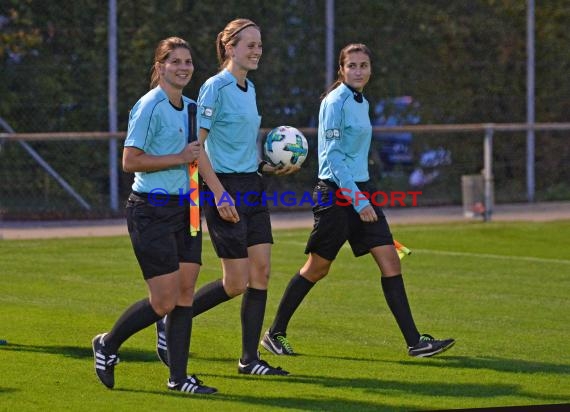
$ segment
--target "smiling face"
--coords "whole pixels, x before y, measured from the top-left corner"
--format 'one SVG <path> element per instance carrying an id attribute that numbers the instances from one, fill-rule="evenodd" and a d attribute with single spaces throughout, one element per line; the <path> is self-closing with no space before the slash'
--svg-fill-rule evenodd
<path id="1" fill-rule="evenodd" d="M 344 83 L 356 90 L 362 92 L 369 80 L 371 75 L 371 66 L 370 57 L 365 53 L 361 51 L 347 53 L 347 54 L 343 64 L 340 69 L 340 72 L 343 78 Z"/>
<path id="2" fill-rule="evenodd" d="M 239 38 L 236 44 L 232 45 L 227 45 L 227 54 L 230 58 L 228 69 L 233 72 L 234 70 L 239 72 L 246 73 L 251 70 L 256 70 L 262 54 L 262 48 L 261 33 L 257 28 L 252 26 L 253 27 L 247 27 L 238 34 Z"/>
<path id="3" fill-rule="evenodd" d="M 163 89 L 180 91 L 190 82 L 194 69 L 191 55 L 189 50 L 179 46 L 171 51 L 165 61 L 161 63 L 160 62 L 154 63 L 158 66 L 157 69 L 160 74 L 160 84 Z"/>

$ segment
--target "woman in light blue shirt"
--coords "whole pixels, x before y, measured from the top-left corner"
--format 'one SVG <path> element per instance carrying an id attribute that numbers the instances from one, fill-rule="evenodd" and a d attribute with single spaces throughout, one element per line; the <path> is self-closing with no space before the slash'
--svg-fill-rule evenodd
<path id="1" fill-rule="evenodd" d="M 196 304 L 204 305 L 204 311 L 243 293 L 241 316 L 242 332 L 242 353 L 238 363 L 238 372 L 244 374 L 271 375 L 285 375 L 289 373 L 280 368 L 272 366 L 259 358 L 258 347 L 265 310 L 270 267 L 270 252 L 273 241 L 268 206 L 261 200 L 264 189 L 261 173 L 270 173 L 286 174 L 294 170 L 278 170 L 259 160 L 257 140 L 261 119 L 257 110 L 255 86 L 247 77 L 248 72 L 257 69 L 262 53 L 261 29 L 249 19 L 236 19 L 229 23 L 217 37 L 217 52 L 221 70 L 201 87 L 198 99 L 198 118 L 200 142 L 205 142 L 205 150 L 199 160 L 201 174 L 208 188 L 212 192 L 215 202 L 205 202 L 204 209 L 210 235 L 216 252 L 222 263 L 223 278 L 201 288 L 196 295 Z M 238 197 L 245 193 L 253 193 L 246 202 Z"/>
<path id="2" fill-rule="evenodd" d="M 260 28 L 249 19 L 237 19 L 232 21 L 218 34 L 216 43 L 220 72 L 207 80 L 200 89 L 198 100 L 199 141 L 206 145 L 199 158 L 199 170 L 206 186 L 203 193 L 202 202 L 210 236 L 215 250 L 222 263 L 223 278 L 206 285 L 196 292 L 194 303 L 194 316 L 198 315 L 236 296 L 243 294 L 241 313 L 242 337 L 242 353 L 238 363 L 238 373 L 260 375 L 288 375 L 287 371 L 270 365 L 259 358 L 258 347 L 265 312 L 270 266 L 271 245 L 273 241 L 268 207 L 262 198 L 264 188 L 261 173 L 289 174 L 299 168 L 278 169 L 259 161 L 257 142 L 261 118 L 257 109 L 255 86 L 247 77 L 248 72 L 257 69 L 262 53 L 262 46 Z M 241 198 L 244 193 L 252 194 L 246 199 Z"/>
<path id="3" fill-rule="evenodd" d="M 201 236 L 191 237 L 189 231 L 189 205 L 179 193 L 187 193 L 189 184 L 188 164 L 197 160 L 201 152 L 199 142 L 188 144 L 188 106 L 194 102 L 182 95 L 183 88 L 190 82 L 194 69 L 189 44 L 176 36 L 161 40 L 156 49 L 151 79 L 151 89 L 134 106 L 130 112 L 128 130 L 123 156 L 123 167 L 126 172 L 135 172 L 135 178 L 127 204 L 127 224 L 133 248 L 148 288 L 149 296 L 130 306 L 117 321 L 109 332 L 96 335 L 92 342 L 96 375 L 107 388 L 114 388 L 114 369 L 119 360 L 117 353 L 124 341 L 137 332 L 153 324 L 167 314 L 166 332 L 168 343 L 170 377 L 167 385 L 168 389 L 188 393 L 210 394 L 216 392 L 215 388 L 205 386 L 195 375 L 187 376 L 187 368 L 192 322 L 192 308 L 194 289 L 201 263 Z"/>
<path id="4" fill-rule="evenodd" d="M 381 283 L 385 298 L 407 343 L 409 355 L 421 357 L 436 355 L 454 345 L 454 339 L 437 340 L 426 334 L 420 335 L 414 322 L 404 286 L 400 262 L 388 224 L 381 208 L 366 199 L 363 193 L 373 194 L 377 192 L 369 180 L 368 165 L 368 154 L 371 142 L 372 128 L 369 116 L 369 104 L 362 92 L 371 75 L 371 53 L 367 46 L 360 44 L 349 44 L 340 51 L 338 78 L 325 94 L 320 105 L 318 135 L 319 179 L 313 194 L 316 205 L 313 209 L 314 215 L 314 226 L 305 250 L 309 256 L 305 264 L 292 278 L 283 296 L 274 322 L 265 334 L 261 343 L 263 347 L 272 353 L 280 355 L 294 355 L 293 350 L 286 333 L 289 321 L 314 284 L 326 276 L 341 247 L 348 241 L 356 257 L 371 253 L 381 273 Z"/>

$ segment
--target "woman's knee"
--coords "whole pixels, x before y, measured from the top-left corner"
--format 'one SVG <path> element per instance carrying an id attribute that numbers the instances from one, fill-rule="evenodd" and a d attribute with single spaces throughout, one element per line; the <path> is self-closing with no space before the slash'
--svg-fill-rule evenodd
<path id="1" fill-rule="evenodd" d="M 169 313 L 173 310 L 177 303 L 178 295 L 174 296 L 163 296 L 156 298 L 151 297 L 151 305 L 153 309 L 159 316 L 163 316 Z"/>
<path id="2" fill-rule="evenodd" d="M 330 267 L 330 264 L 317 264 L 311 263 L 313 264 L 306 265 L 301 269 L 300 274 L 311 282 L 315 283 L 319 281 L 328 275 Z"/>
<path id="3" fill-rule="evenodd" d="M 326 269 L 323 268 L 319 269 L 315 269 L 304 272 L 301 271 L 301 276 L 302 276 L 313 283 L 315 283 L 327 276 L 328 272 L 328 268 Z"/>
<path id="4" fill-rule="evenodd" d="M 194 285 L 188 286 L 184 287 L 184 286 L 180 288 L 179 292 L 179 296 L 178 299 L 185 299 L 183 300 L 193 299 L 193 297 L 195 293 L 195 287 Z"/>
<path id="5" fill-rule="evenodd" d="M 267 267 L 263 268 L 258 267 L 251 271 L 249 278 L 248 286 L 258 289 L 262 289 L 263 290 L 268 288 L 270 273 L 269 264 Z"/>
<path id="6" fill-rule="evenodd" d="M 247 281 L 241 281 L 234 280 L 230 281 L 224 281 L 223 287 L 227 295 L 232 298 L 242 294 L 246 291 L 248 285 Z"/>
<path id="7" fill-rule="evenodd" d="M 316 255 L 310 255 L 309 258 L 305 264 L 300 270 L 300 274 L 311 282 L 315 283 L 327 276 L 329 272 L 332 262 L 321 257 Z"/>
<path id="8" fill-rule="evenodd" d="M 392 245 L 388 245 L 384 246 L 380 246 L 370 249 L 372 256 L 379 268 L 383 277 L 391 277 L 396 275 L 401 274 L 401 265 L 400 260 L 395 249 Z"/>

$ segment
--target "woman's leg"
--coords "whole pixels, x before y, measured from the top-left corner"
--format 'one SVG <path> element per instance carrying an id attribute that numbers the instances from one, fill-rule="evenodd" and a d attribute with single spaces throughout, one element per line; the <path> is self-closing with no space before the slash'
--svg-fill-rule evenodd
<path id="1" fill-rule="evenodd" d="M 173 310 L 168 314 L 166 322 L 166 338 L 168 349 L 168 361 L 170 372 L 170 380 L 173 382 L 180 382 L 186 379 L 187 375 L 187 368 L 192 329 L 193 305 L 194 290 L 200 267 L 198 263 L 180 263 L 179 290 L 179 297 Z"/>
<path id="2" fill-rule="evenodd" d="M 124 341 L 139 331 L 153 324 L 173 309 L 178 299 L 179 271 L 153 277 L 146 279 L 150 297 L 137 302 L 130 306 L 117 321 L 109 333 L 99 334 L 93 339 L 92 343 L 95 360 L 95 367 L 97 375 L 103 384 L 109 388 L 114 388 L 114 366 L 120 361 L 116 354 Z"/>
<path id="3" fill-rule="evenodd" d="M 399 258 L 393 245 L 385 245 L 372 248 L 370 251 L 382 274 L 381 281 L 383 292 L 387 303 L 409 347 L 418 343 L 420 336 L 415 324 L 411 311 L 404 285 L 403 278 L 401 274 L 401 267 Z"/>
<path id="4" fill-rule="evenodd" d="M 254 245 L 248 248 L 249 271 L 248 272 L 248 284 L 242 300 L 241 312 L 242 328 L 242 353 L 241 360 L 247 364 L 254 360 L 258 359 L 258 345 L 262 329 L 266 305 L 270 268 L 271 244 L 266 243 Z"/>
<path id="5" fill-rule="evenodd" d="M 289 322 L 297 309 L 306 296 L 317 282 L 325 277 L 329 272 L 332 261 L 325 259 L 314 253 L 310 253 L 306 262 L 300 270 L 291 279 L 281 299 L 276 316 L 269 330 L 269 334 L 273 336 L 279 334 L 285 336 Z"/>
<path id="6" fill-rule="evenodd" d="M 173 309 L 177 301 L 179 293 L 178 289 L 179 283 L 179 271 L 157 276 L 147 279 L 147 285 L 149 292 L 149 297 L 137 302 L 127 309 L 117 321 L 110 332 L 104 338 L 105 346 L 109 351 L 109 353 L 116 353 L 124 341 L 137 332 L 149 326 L 168 313 Z"/>

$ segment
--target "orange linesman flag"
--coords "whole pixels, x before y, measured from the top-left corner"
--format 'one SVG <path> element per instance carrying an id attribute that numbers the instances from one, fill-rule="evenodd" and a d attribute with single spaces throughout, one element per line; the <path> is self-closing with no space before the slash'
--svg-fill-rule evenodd
<path id="1" fill-rule="evenodd" d="M 190 209 L 190 232 L 191 236 L 196 236 L 200 230 L 200 215 L 199 192 L 199 181 L 198 166 L 198 162 L 194 162 L 189 165 L 189 177 L 190 199 L 191 201 L 189 209 Z"/>
<path id="2" fill-rule="evenodd" d="M 406 247 L 402 244 L 398 242 L 398 241 L 394 239 L 394 244 L 400 260 L 404 258 L 406 256 L 411 254 L 411 250 Z"/>
<path id="3" fill-rule="evenodd" d="M 198 162 L 196 161 L 188 165 L 189 186 L 190 192 L 189 223 L 190 233 L 191 236 L 196 236 L 200 230 L 200 216 L 199 193 L 199 183 Z M 188 106 L 188 143 L 197 140 L 197 128 L 196 121 L 197 107 L 195 103 L 190 103 Z"/>

